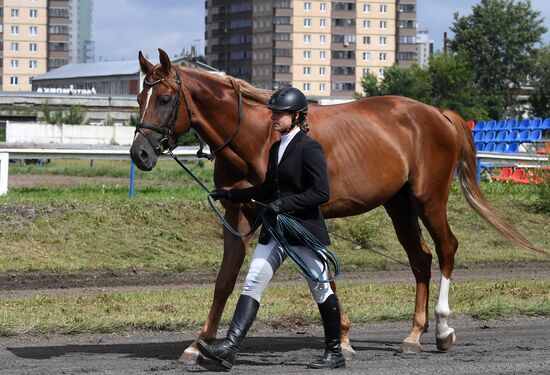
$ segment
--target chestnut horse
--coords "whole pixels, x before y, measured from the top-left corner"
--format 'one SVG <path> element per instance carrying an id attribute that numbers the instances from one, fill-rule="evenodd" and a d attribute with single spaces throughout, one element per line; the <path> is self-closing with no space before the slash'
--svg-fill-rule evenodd
<path id="1" fill-rule="evenodd" d="M 472 208 L 492 226 L 512 242 L 532 251 L 540 251 L 501 218 L 486 201 L 477 183 L 475 149 L 471 133 L 464 119 L 452 111 L 438 109 L 407 98 L 387 96 L 371 98 L 343 104 L 327 106 L 310 105 L 308 119 L 310 130 L 309 135 L 321 144 L 327 159 L 331 198 L 322 208 L 324 218 L 331 218 L 357 215 L 383 205 L 392 221 L 399 240 L 406 252 L 416 281 L 416 298 L 411 330 L 400 346 L 402 352 L 421 352 L 420 337 L 428 328 L 428 301 L 432 257 L 419 226 L 419 219 L 423 222 L 434 242 L 441 272 L 439 297 L 435 310 L 437 348 L 448 350 L 455 341 L 455 331 L 447 324 L 450 313 L 448 295 L 458 242 L 448 225 L 446 207 L 456 165 L 458 169 L 458 179 L 466 199 Z M 242 188 L 258 184 L 264 179 L 269 150 L 280 135 L 270 127 L 270 111 L 264 107 L 271 92 L 257 89 L 241 80 L 173 65 L 165 52 L 160 50 L 160 64 L 153 65 L 139 53 L 140 70 L 145 74 L 144 87 L 138 97 L 141 119 L 131 149 L 131 158 L 137 167 L 146 171 L 154 168 L 159 153 L 174 147 L 177 137 L 192 129 L 215 151 L 214 183 L 217 188 Z M 226 301 L 232 292 L 250 240 L 237 237 L 224 228 L 224 247 L 223 260 L 216 280 L 213 300 L 208 317 L 198 336 L 202 339 L 214 339 Z M 224 202 L 226 220 L 241 232 L 247 232 L 257 215 L 257 209 L 251 205 Z M 348 357 L 353 354 L 348 335 L 349 319 L 342 313 L 342 343 Z M 199 354 L 193 343 L 180 357 L 180 362 L 195 363 Z"/>

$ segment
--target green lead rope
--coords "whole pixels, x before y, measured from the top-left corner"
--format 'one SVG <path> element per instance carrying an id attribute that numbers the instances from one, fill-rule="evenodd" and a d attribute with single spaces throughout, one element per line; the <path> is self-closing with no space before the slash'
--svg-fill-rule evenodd
<path id="1" fill-rule="evenodd" d="M 331 282 L 340 275 L 341 271 L 340 263 L 336 255 L 332 252 L 295 219 L 286 215 L 282 214 L 277 215 L 275 228 L 272 224 L 266 217 L 264 208 L 262 216 L 264 226 L 268 232 L 274 239 L 278 245 L 295 264 L 298 272 L 306 278 L 315 282 L 322 283 Z M 324 266 L 320 275 L 315 275 L 298 254 L 293 249 L 282 234 L 286 231 L 293 236 L 301 240 L 305 246 L 309 247 L 317 258 Z M 330 275 L 331 264 L 335 276 L 324 279 L 322 277 L 326 269 L 328 275 Z"/>

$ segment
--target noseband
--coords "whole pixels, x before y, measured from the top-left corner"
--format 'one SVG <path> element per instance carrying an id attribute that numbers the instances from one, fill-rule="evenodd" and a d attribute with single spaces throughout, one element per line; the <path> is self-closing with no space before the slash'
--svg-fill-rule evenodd
<path id="1" fill-rule="evenodd" d="M 190 126 L 192 128 L 192 119 L 193 115 L 188 102 L 178 70 L 176 68 L 176 79 L 175 81 L 178 86 L 176 101 L 168 125 L 160 124 L 162 125 L 141 123 L 136 126 L 135 133 L 139 133 L 143 135 L 158 155 L 167 153 L 171 153 L 172 150 L 177 147 L 177 138 L 170 146 L 169 138 L 174 136 L 174 132 L 179 113 L 181 98 L 183 96 L 184 101 Z M 197 154 L 199 158 L 204 157 L 210 160 L 213 160 L 217 152 L 229 145 L 239 130 L 243 115 L 242 104 L 242 95 L 240 91 L 233 81 L 231 81 L 237 93 L 238 99 L 238 107 L 237 124 L 236 128 L 223 144 L 209 154 L 203 152 L 205 142 L 201 138 L 197 132 L 193 129 L 192 130 L 200 144 Z M 159 133 L 163 136 L 156 146 L 144 132 L 143 133 L 142 129 L 148 129 Z M 144 79 L 144 85 L 152 87 L 166 80 L 162 78 L 151 82 Z"/>

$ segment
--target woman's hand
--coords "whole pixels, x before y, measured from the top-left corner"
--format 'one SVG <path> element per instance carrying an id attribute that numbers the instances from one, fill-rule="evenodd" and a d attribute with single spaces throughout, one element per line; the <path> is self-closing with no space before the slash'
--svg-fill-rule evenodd
<path id="1" fill-rule="evenodd" d="M 269 204 L 266 208 L 276 214 L 279 214 L 283 212 L 283 203 L 281 199 L 277 199 Z"/>

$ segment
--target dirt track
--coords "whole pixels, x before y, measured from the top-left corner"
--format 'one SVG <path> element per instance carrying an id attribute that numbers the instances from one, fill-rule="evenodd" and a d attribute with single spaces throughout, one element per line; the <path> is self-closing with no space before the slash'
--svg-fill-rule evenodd
<path id="1" fill-rule="evenodd" d="M 443 353 L 436 350 L 432 329 L 425 335 L 423 341 L 423 353 L 416 355 L 402 355 L 398 353 L 399 345 L 408 328 L 408 323 L 379 324 L 352 328 L 351 338 L 358 355 L 343 369 L 335 370 L 334 374 L 520 374 L 550 374 L 550 319 L 518 319 L 500 322 L 481 322 L 454 318 L 452 322 L 457 330 L 458 340 L 451 352 Z M 0 374 L 128 374 L 151 373 L 160 374 L 207 373 L 220 372 L 220 368 L 207 360 L 198 365 L 181 365 L 176 361 L 183 348 L 187 346 L 196 335 L 189 333 L 148 333 L 132 332 L 124 335 L 95 335 L 55 336 L 39 338 L 27 337 L 0 339 Z M 238 374 L 288 374 L 321 373 L 306 369 L 305 365 L 322 351 L 322 335 L 319 330 L 312 333 L 280 332 L 252 332 L 243 344 L 242 353 L 231 373 Z"/>

